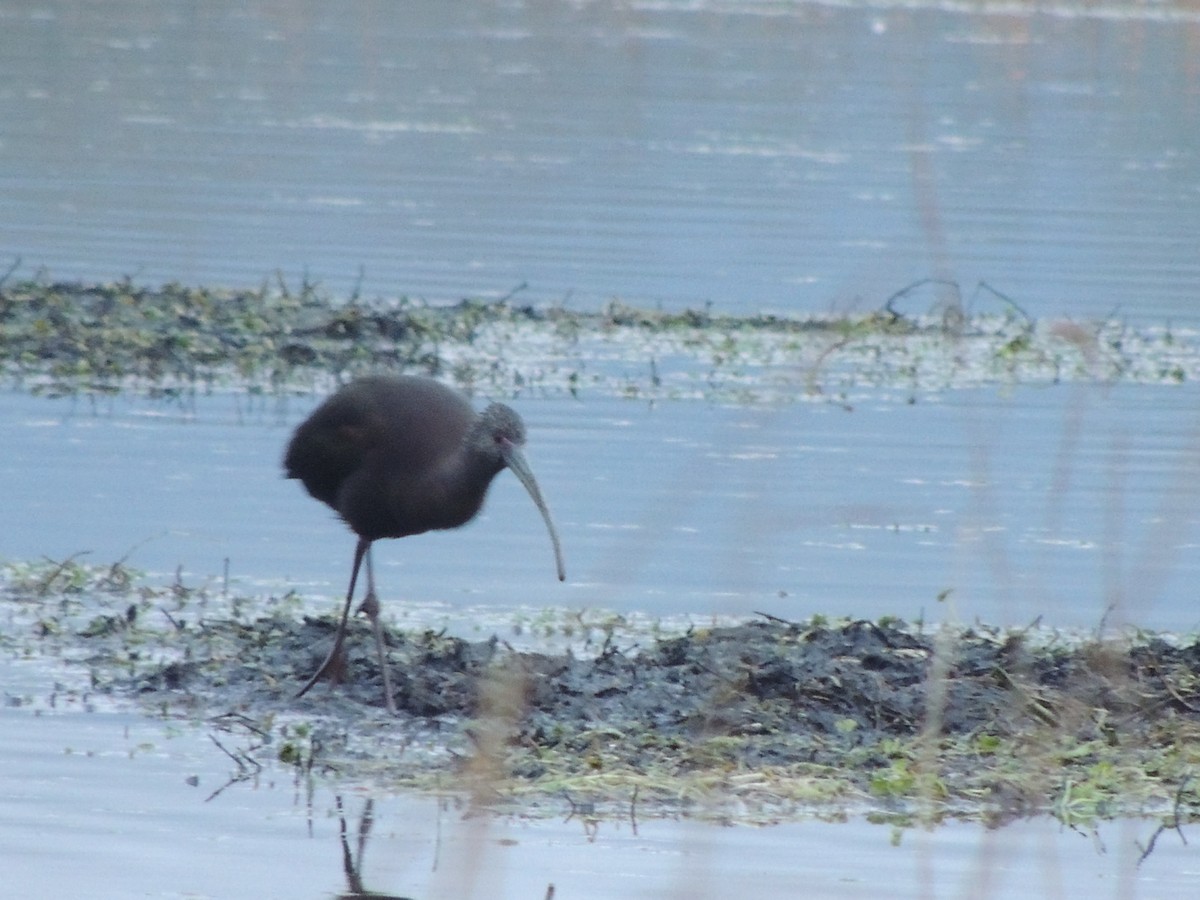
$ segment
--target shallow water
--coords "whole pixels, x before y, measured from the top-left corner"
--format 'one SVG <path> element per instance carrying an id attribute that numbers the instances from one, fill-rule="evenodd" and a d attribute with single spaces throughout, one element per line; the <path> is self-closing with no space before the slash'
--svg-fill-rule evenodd
<path id="1" fill-rule="evenodd" d="M 988 897 L 1194 897 L 1200 866 L 1174 832 L 1160 836 L 1154 854 L 1139 869 L 1137 858 L 1156 825 L 1141 821 L 1107 823 L 1096 832 L 1072 831 L 1050 820 L 1030 820 L 992 832 L 972 823 L 901 832 L 854 817 L 838 825 L 810 822 L 761 828 L 712 826 L 684 821 L 608 821 L 593 825 L 571 814 L 565 799 L 549 819 L 470 818 L 453 798 L 374 795 L 372 826 L 360 859 L 357 840 L 368 794 L 348 786 L 340 795 L 350 851 L 363 888 L 416 898 L 541 898 L 552 882 L 559 897 L 720 898 L 744 895 L 748 883 L 761 898 L 811 896 L 915 898 Z M 172 729 L 121 713 L 0 709 L 0 846 L 5 847 L 5 896 L 17 900 L 86 894 L 96 899 L 137 896 L 242 897 L 328 897 L 351 888 L 344 867 L 337 793 L 319 781 L 311 797 L 289 770 L 274 767 L 207 800 L 236 769 L 205 732 Z M 6 684 L 25 679 L 7 663 L 0 670 Z M 212 733 L 233 749 L 228 735 Z"/>
<path id="2" fill-rule="evenodd" d="M 320 2 L 29 4 L 0 0 L 1 252 L 59 277 L 253 286 L 280 269 L 295 286 L 304 274 L 342 293 L 407 294 L 438 300 L 501 295 L 524 283 L 521 300 L 593 306 L 615 296 L 640 304 L 703 305 L 728 311 L 872 309 L 913 280 L 933 276 L 990 282 L 1033 314 L 1196 319 L 1196 235 L 1200 233 L 1200 74 L 1194 64 L 1200 18 L 1192 4 L 1052 4 L 665 2 L 656 3 L 480 2 L 357 3 L 348 11 Z M 931 290 L 910 301 L 922 310 L 938 298 Z"/>
<path id="3" fill-rule="evenodd" d="M 532 399 L 516 403 L 530 426 L 530 456 L 563 538 L 569 578 L 556 582 L 549 542 L 535 509 L 515 479 L 500 476 L 479 519 L 461 530 L 380 543 L 375 550 L 386 615 L 401 622 L 451 618 L 488 630 L 512 618 L 505 612 L 520 607 L 602 608 L 654 616 L 769 613 L 794 620 L 817 614 L 968 621 L 1087 629 L 1126 622 L 1149 628 L 1190 631 L 1199 625 L 1190 588 L 1198 576 L 1200 406 L 1195 386 L 1058 387 L 953 392 L 914 404 L 862 402 L 851 411 L 824 403 L 754 410 L 685 402 L 652 405 L 620 400 Z M 316 398 L 251 401 L 230 395 L 199 398 L 185 408 L 146 400 L 56 400 L 3 392 L 0 413 L 9 424 L 0 471 L 0 560 L 62 559 L 84 550 L 96 565 L 122 560 L 167 580 L 181 567 L 188 583 L 220 581 L 228 558 L 234 590 L 253 593 L 299 590 L 317 611 L 331 608 L 347 576 L 353 540 L 343 524 L 278 471 L 282 446 Z"/>

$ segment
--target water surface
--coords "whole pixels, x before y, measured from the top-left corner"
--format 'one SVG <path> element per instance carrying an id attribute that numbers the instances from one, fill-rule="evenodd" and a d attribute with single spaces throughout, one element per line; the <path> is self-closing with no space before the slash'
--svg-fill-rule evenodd
<path id="1" fill-rule="evenodd" d="M 386 614 L 403 617 L 410 605 L 464 614 L 527 607 L 602 608 L 654 616 L 769 613 L 794 620 L 822 614 L 1024 625 L 1036 619 L 1051 627 L 1094 629 L 1104 622 L 1189 632 L 1199 624 L 1190 588 L 1198 576 L 1200 415 L 1195 386 L 1080 386 L 955 391 L 914 403 L 795 404 L 774 408 L 739 408 L 692 402 L 649 404 L 623 400 L 527 399 L 516 404 L 530 427 L 529 455 L 562 534 L 569 578 L 558 584 L 544 527 L 520 484 L 504 473 L 496 480 L 482 515 L 464 529 L 378 543 L 376 554 Z M 165 580 L 181 569 L 192 583 L 222 579 L 227 558 L 236 591 L 255 593 L 300 590 L 323 610 L 344 590 L 353 541 L 345 525 L 280 472 L 280 458 L 289 433 L 319 398 L 256 399 L 220 394 L 179 405 L 133 398 L 92 401 L 0 393 L 8 450 L 0 468 L 0 559 L 62 559 L 84 550 L 97 565 L 122 559 Z"/>
<path id="2" fill-rule="evenodd" d="M 362 791 L 317 784 L 313 794 L 286 769 L 276 766 L 207 800 L 237 769 L 205 733 L 174 731 L 129 715 L 72 711 L 38 714 L 0 707 L 0 846 L 5 847 L 5 896 L 17 900 L 85 894 L 99 900 L 133 897 L 330 897 L 348 889 L 341 836 L 344 819 L 346 844 L 363 888 L 422 900 L 543 897 L 552 882 L 559 897 L 722 898 L 742 895 L 749 883 L 762 898 L 806 896 L 921 898 L 1054 896 L 1067 898 L 1152 896 L 1164 900 L 1193 897 L 1199 872 L 1192 852 L 1173 832 L 1162 836 L 1149 862 L 1137 867 L 1138 849 L 1154 832 L 1153 822 L 1123 822 L 1075 831 L 1041 818 L 989 832 L 977 824 L 946 824 L 935 831 L 898 831 L 857 818 L 832 826 L 817 821 L 760 829 L 653 820 L 591 822 L 571 815 L 567 802 L 549 819 L 470 817 L 454 798 L 374 795 L 372 827 L 360 856 L 358 837 L 367 798 Z M 0 675 L 9 685 L 25 676 L 4 663 Z M 239 746 L 227 733 L 212 732 L 232 750 Z"/>
<path id="3" fill-rule="evenodd" d="M 0 0 L 0 252 L 57 276 L 253 286 L 280 269 L 295 286 L 305 274 L 340 293 L 407 294 L 439 300 L 502 295 L 523 284 L 522 300 L 592 306 L 610 299 L 751 312 L 875 308 L 900 287 L 929 275 L 990 282 L 1034 314 L 1195 319 L 1200 212 L 1200 73 L 1194 64 L 1200 17 L 1191 5 L 768 3 L 368 2 L 342 9 L 321 2 L 29 4 Z"/>

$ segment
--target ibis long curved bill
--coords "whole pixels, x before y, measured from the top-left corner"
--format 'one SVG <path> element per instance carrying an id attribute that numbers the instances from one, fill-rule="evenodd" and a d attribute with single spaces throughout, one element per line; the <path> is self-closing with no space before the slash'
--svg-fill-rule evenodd
<path id="1" fill-rule="evenodd" d="M 509 441 L 504 441 L 500 448 L 507 467 L 512 471 L 528 492 L 543 518 L 548 530 L 552 543 L 558 580 L 563 582 L 566 576 L 560 541 L 548 507 L 542 495 L 538 484 L 523 452 L 516 445 Z"/>

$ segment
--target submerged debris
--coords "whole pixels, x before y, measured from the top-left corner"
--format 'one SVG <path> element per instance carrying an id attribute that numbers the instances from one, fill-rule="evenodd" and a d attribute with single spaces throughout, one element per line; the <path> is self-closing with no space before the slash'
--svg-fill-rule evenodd
<path id="1" fill-rule="evenodd" d="M 409 372 L 435 375 L 496 396 L 536 393 L 749 402 L 788 402 L 805 399 L 846 403 L 866 394 L 907 400 L 955 388 L 1078 381 L 1175 384 L 1200 378 L 1200 333 L 1163 324 L 1136 327 L 1115 318 L 1100 322 L 1038 321 L 1027 316 L 1016 303 L 981 285 L 988 312 L 969 313 L 970 303 L 938 301 L 920 315 L 920 283 L 903 289 L 870 314 L 789 316 L 726 316 L 710 310 L 654 311 L 614 302 L 599 311 L 538 308 L 506 300 L 438 306 L 406 298 L 337 300 L 307 282 L 294 292 L 282 280 L 251 291 L 192 288 L 173 283 L 151 289 L 125 281 L 101 285 L 34 280 L 0 284 L 0 370 L 16 385 L 48 393 L 197 392 L 221 387 L 271 393 L 323 389 L 362 373 Z"/>
<path id="2" fill-rule="evenodd" d="M 383 714 L 380 673 L 364 623 L 350 636 L 349 682 L 296 700 L 293 694 L 327 650 L 336 621 L 300 616 L 298 599 L 225 598 L 180 586 L 151 590 L 119 566 L 91 569 L 72 562 L 56 566 L 8 567 L 0 600 L 0 647 L 14 659 L 59 659 L 87 677 L 73 689 L 79 696 L 123 698 L 158 714 L 227 730 L 231 715 L 256 737 L 255 747 L 238 753 L 396 786 L 472 788 L 491 804 L 518 800 L 526 813 L 568 799 L 594 810 L 638 802 L 643 815 L 681 813 L 762 820 L 865 808 L 894 822 L 957 816 L 996 821 L 1047 812 L 1071 823 L 1129 814 L 1171 814 L 1184 823 L 1200 815 L 1200 787 L 1191 776 L 1200 760 L 1200 644 L 1149 634 L 1086 640 L 982 628 L 923 630 L 897 621 L 791 622 L 770 618 L 667 635 L 605 627 L 574 653 L 517 651 L 499 636 L 477 642 L 434 631 L 389 631 L 388 648 L 400 717 Z M 37 703 L 39 698 L 9 698 L 8 703 Z"/>

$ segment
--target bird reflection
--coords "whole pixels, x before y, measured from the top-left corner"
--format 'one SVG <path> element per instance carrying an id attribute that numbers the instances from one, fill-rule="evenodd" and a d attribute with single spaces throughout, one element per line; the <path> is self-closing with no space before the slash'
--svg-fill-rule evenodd
<path id="1" fill-rule="evenodd" d="M 355 852 L 351 851 L 347 824 L 341 795 L 336 795 L 335 802 L 339 818 L 344 871 L 347 881 L 347 892 L 337 895 L 338 900 L 352 900 L 352 898 L 377 898 L 377 900 L 413 900 L 406 896 L 371 891 L 365 888 L 362 877 L 363 856 L 374 822 L 374 799 L 367 799 L 359 821 Z"/>

